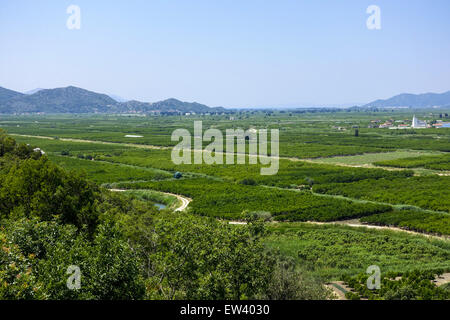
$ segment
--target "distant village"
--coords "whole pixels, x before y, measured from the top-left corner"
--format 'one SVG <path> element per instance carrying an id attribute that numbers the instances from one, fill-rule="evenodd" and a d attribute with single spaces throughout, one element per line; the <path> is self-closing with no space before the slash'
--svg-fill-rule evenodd
<path id="1" fill-rule="evenodd" d="M 412 120 L 407 119 L 405 120 L 397 120 L 391 119 L 384 122 L 380 120 L 371 120 L 368 128 L 378 128 L 399 129 L 413 129 L 436 128 L 450 128 L 450 122 L 445 122 L 441 120 L 426 121 L 418 119 L 415 115 Z M 449 117 L 446 113 L 443 117 Z"/>

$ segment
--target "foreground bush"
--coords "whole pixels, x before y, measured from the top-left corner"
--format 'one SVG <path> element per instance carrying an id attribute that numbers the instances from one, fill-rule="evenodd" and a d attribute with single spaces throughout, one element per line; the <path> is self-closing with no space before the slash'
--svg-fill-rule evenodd
<path id="1" fill-rule="evenodd" d="M 265 231 L 264 225 L 258 221 L 247 226 L 231 226 L 213 219 L 184 214 L 167 214 L 149 217 L 142 216 L 125 218 L 120 223 L 126 231 L 133 247 L 140 254 L 147 279 L 147 290 L 148 298 L 157 299 L 252 299 L 256 298 L 273 299 L 296 299 L 305 298 L 314 299 L 327 298 L 327 293 L 318 281 L 313 281 L 297 272 L 293 264 L 283 263 L 275 252 L 267 250 L 262 241 Z"/>
<path id="2" fill-rule="evenodd" d="M 143 280 L 140 274 L 140 262 L 114 226 L 107 224 L 100 226 L 97 234 L 92 242 L 86 239 L 83 233 L 78 233 L 75 227 L 68 225 L 60 225 L 55 222 L 39 222 L 35 220 L 21 220 L 9 223 L 5 229 L 0 233 L 0 239 L 3 245 L 0 255 L 0 299 L 138 299 L 143 298 L 145 289 Z M 71 274 L 67 272 L 69 266 L 76 266 L 80 268 L 81 274 L 81 285 L 79 290 L 70 290 L 67 286 L 67 281 Z"/>

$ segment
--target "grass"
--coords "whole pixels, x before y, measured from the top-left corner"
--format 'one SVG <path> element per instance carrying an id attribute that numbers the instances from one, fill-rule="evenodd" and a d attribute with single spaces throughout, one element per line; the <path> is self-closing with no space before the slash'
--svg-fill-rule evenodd
<path id="1" fill-rule="evenodd" d="M 443 235 L 450 235 L 450 214 L 427 212 L 412 210 L 398 210 L 394 211 L 382 213 L 361 218 L 361 222 L 364 222 L 372 224 L 381 225 L 396 226 L 410 230 L 421 232 L 432 233 Z"/>

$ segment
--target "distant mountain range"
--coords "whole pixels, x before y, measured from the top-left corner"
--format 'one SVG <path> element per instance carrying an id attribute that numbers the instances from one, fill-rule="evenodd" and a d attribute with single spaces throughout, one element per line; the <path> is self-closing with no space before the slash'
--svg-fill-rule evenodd
<path id="1" fill-rule="evenodd" d="M 362 107 L 403 107 L 420 108 L 424 107 L 445 106 L 450 106 L 450 91 L 439 94 L 435 93 L 415 94 L 410 94 L 406 93 L 395 96 L 385 100 L 380 99 L 369 103 Z"/>
<path id="2" fill-rule="evenodd" d="M 67 87 L 51 89 L 43 89 L 39 88 L 23 93 L 0 87 L 0 114 L 47 113 L 142 113 L 157 113 L 168 114 L 191 113 L 221 113 L 226 111 L 226 109 L 219 107 L 212 108 L 202 104 L 194 102 L 184 102 L 173 98 L 162 101 L 150 103 L 133 100 L 127 101 L 117 96 L 102 94 L 71 86 Z M 377 100 L 356 108 L 365 108 L 374 107 L 378 108 L 399 107 L 422 108 L 438 106 L 450 106 L 450 91 L 439 94 L 435 93 L 415 94 L 401 94 L 385 100 Z"/>
<path id="3" fill-rule="evenodd" d="M 196 103 L 183 102 L 176 99 L 169 99 L 162 101 L 152 103 L 135 101 L 136 100 L 123 102 L 118 101 L 105 94 L 102 94 L 71 86 L 63 88 L 47 89 L 36 89 L 26 94 L 0 87 L 0 113 L 7 114 L 38 113 L 147 113 L 151 112 L 162 113 L 206 113 L 223 112 L 226 110 L 220 107 L 212 108 L 202 104 Z"/>

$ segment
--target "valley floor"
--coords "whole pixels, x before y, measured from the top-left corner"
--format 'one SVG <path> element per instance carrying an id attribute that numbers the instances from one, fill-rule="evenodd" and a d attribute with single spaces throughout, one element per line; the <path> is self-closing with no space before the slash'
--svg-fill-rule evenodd
<path id="1" fill-rule="evenodd" d="M 445 161 L 437 164 L 433 157 L 448 157 L 448 152 L 441 138 L 439 147 L 412 149 L 411 144 L 387 135 L 388 140 L 399 144 L 383 149 L 378 141 L 375 152 L 362 148 L 362 154 L 355 154 L 346 141 L 354 137 L 338 140 L 345 155 L 330 154 L 334 142 L 314 145 L 305 142 L 310 154 L 319 155 L 323 145 L 323 156 L 292 155 L 296 149 L 281 152 L 279 174 L 273 177 L 260 177 L 259 167 L 200 166 L 190 165 L 173 166 L 169 158 L 172 147 L 161 140 L 154 144 L 144 139 L 131 138 L 127 143 L 122 137 L 94 139 L 96 134 L 100 137 L 101 130 L 90 138 L 68 133 L 63 137 L 42 134 L 31 134 L 29 130 L 15 129 L 12 135 L 19 141 L 38 146 L 46 152 L 53 161 L 70 170 L 85 170 L 88 177 L 111 191 L 135 194 L 147 201 L 166 204 L 173 211 L 213 217 L 238 227 L 246 224 L 250 217 L 257 217 L 273 222 L 268 224 L 267 246 L 276 249 L 295 260 L 298 266 L 329 283 L 328 287 L 334 291 L 340 299 L 345 299 L 345 292 L 351 291 L 347 284 L 339 280 L 343 276 L 364 273 L 368 265 L 379 265 L 383 272 L 408 272 L 416 269 L 448 271 L 435 280 L 438 286 L 448 282 L 450 267 L 450 207 L 449 198 L 450 182 Z M 394 164 L 410 158 L 424 158 L 423 163 L 415 167 L 395 167 Z M 375 141 L 379 132 L 371 131 L 367 134 L 367 141 Z M 172 177 L 175 171 L 182 172 L 183 177 L 179 180 Z M 147 135 L 137 130 L 129 130 L 143 136 Z M 381 217 L 377 221 L 369 219 L 365 217 Z M 397 161 L 391 166 L 390 161 Z"/>

